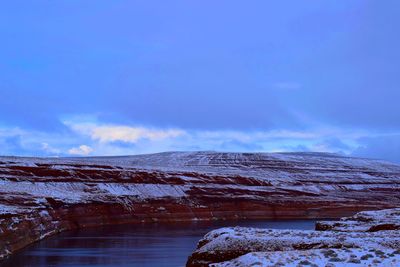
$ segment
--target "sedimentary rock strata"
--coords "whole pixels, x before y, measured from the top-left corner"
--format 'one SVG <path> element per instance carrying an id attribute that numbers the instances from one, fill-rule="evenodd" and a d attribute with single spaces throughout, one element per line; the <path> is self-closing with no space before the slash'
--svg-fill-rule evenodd
<path id="1" fill-rule="evenodd" d="M 148 155 L 120 157 L 76 158 L 34 158 L 0 157 L 0 258 L 30 243 L 63 230 L 107 224 L 159 221 L 200 220 L 246 218 L 282 219 L 317 218 L 333 218 L 351 215 L 360 210 L 389 208 L 400 206 L 400 166 L 382 161 L 343 157 L 329 154 L 313 153 L 278 153 L 274 154 L 254 153 L 172 152 Z"/>
<path id="2" fill-rule="evenodd" d="M 400 223 L 399 209 L 388 210 L 363 212 L 349 218 L 344 218 L 337 222 L 326 222 L 327 227 L 320 227 L 318 231 L 284 230 L 261 229 L 237 227 L 233 228 L 223 228 L 212 231 L 199 241 L 197 249 L 189 258 L 187 266 L 266 266 L 374 266 L 400 266 L 400 231 L 381 227 L 385 221 L 396 226 Z M 371 227 L 375 227 L 375 231 L 370 231 Z M 326 225 L 321 221 L 319 225 Z"/>

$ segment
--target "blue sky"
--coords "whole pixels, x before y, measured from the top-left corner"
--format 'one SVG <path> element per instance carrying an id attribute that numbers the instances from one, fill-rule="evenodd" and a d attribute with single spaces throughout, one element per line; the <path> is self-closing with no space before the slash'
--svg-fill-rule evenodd
<path id="1" fill-rule="evenodd" d="M 400 73 L 400 1 L 379 1 L 357 0 L 322 1 L 318 0 L 302 1 L 151 1 L 67 1 L 18 0 L 4 2 L 0 11 L 0 154 L 39 156 L 107 155 L 147 153 L 171 150 L 268 151 L 322 151 L 385 159 L 400 163 L 400 92 L 399 87 Z"/>

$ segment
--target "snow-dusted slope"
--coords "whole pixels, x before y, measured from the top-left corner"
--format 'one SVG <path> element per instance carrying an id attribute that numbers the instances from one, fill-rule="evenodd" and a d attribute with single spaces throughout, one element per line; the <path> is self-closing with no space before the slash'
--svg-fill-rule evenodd
<path id="1" fill-rule="evenodd" d="M 187 264 L 188 267 L 196 267 L 209 266 L 220 267 L 275 266 L 400 266 L 400 233 L 399 229 L 381 227 L 389 224 L 400 225 L 400 209 L 389 210 L 362 212 L 352 217 L 344 218 L 339 222 L 329 222 L 333 226 L 348 222 L 345 232 L 341 227 L 327 228 L 321 231 L 281 230 L 235 227 L 222 228 L 212 231 L 199 241 L 197 249 L 190 257 Z"/>
<path id="2" fill-rule="evenodd" d="M 383 161 L 343 157 L 337 155 L 316 153 L 228 153 L 206 152 L 170 152 L 158 154 L 118 157 L 74 158 L 34 158 L 0 157 L 0 257 L 42 237 L 61 230 L 102 224 L 150 221 L 202 220 L 232 218 L 317 218 L 347 216 L 361 210 L 397 207 L 400 203 L 400 166 Z"/>

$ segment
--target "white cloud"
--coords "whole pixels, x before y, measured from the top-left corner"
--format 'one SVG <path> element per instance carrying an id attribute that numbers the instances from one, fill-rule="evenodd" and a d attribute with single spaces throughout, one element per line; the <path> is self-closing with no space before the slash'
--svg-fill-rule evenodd
<path id="1" fill-rule="evenodd" d="M 135 143 L 140 139 L 148 139 L 153 141 L 158 140 L 177 137 L 183 135 L 184 132 L 180 130 L 153 130 L 145 128 L 139 128 L 123 126 L 102 126 L 92 129 L 91 135 L 93 139 L 97 139 L 102 142 L 117 141 L 131 142 Z"/>
<path id="2" fill-rule="evenodd" d="M 89 155 L 93 150 L 92 148 L 86 145 L 80 145 L 82 146 L 72 148 L 68 150 L 68 153 L 72 155 Z"/>
<path id="3" fill-rule="evenodd" d="M 48 153 L 53 154 L 60 154 L 61 151 L 60 150 L 49 145 L 49 144 L 45 142 L 44 141 L 41 145 L 42 150 Z"/>
<path id="4" fill-rule="evenodd" d="M 170 138 L 175 138 L 184 135 L 185 131 L 177 129 L 153 129 L 142 127 L 137 127 L 113 125 L 98 125 L 91 123 L 80 123 L 76 124 L 67 124 L 74 130 L 82 134 L 89 135 L 93 140 L 97 140 L 104 143 L 109 142 L 121 141 L 131 143 L 135 143 L 142 139 L 147 139 L 152 141 L 156 141 L 165 139 Z"/>

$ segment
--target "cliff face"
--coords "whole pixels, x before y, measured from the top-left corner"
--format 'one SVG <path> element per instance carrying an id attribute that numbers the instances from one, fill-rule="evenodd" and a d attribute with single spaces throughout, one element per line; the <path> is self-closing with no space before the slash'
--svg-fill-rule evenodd
<path id="1" fill-rule="evenodd" d="M 400 205 L 400 166 L 380 161 L 342 157 L 328 154 L 304 153 L 269 154 L 197 152 L 171 152 L 149 155 L 117 157 L 79 158 L 59 159 L 0 157 L 0 258 L 39 239 L 63 230 L 107 224 L 136 222 L 252 218 L 319 218 L 347 216 L 361 210 L 395 207 Z"/>
<path id="2" fill-rule="evenodd" d="M 212 266 L 216 267 L 265 266 L 400 266 L 400 232 L 398 227 L 400 223 L 400 209 L 390 209 L 388 210 L 361 212 L 352 217 L 344 218 L 339 221 L 319 222 L 316 226 L 317 231 L 285 230 L 259 229 L 254 228 L 232 227 L 223 228 L 212 231 L 199 241 L 197 249 L 189 258 L 186 266 L 191 267 Z"/>

